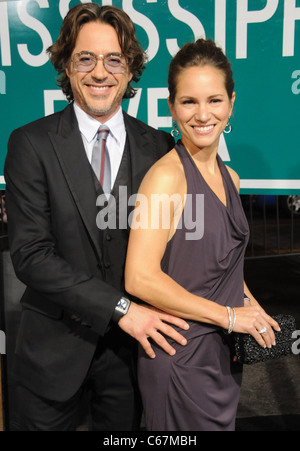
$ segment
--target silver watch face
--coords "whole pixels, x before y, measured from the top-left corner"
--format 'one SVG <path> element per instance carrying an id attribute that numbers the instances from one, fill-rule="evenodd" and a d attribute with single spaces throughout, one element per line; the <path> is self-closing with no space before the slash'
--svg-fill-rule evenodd
<path id="1" fill-rule="evenodd" d="M 122 298 L 122 300 L 121 298 L 117 306 L 124 311 L 126 311 L 128 307 L 129 303 L 129 301 L 125 299 Z"/>

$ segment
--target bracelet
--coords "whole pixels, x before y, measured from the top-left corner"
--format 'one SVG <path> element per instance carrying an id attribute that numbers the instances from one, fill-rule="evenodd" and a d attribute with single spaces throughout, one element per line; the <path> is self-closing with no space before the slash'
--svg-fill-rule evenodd
<path id="1" fill-rule="evenodd" d="M 232 323 L 231 307 L 227 306 L 226 306 L 228 313 L 229 320 L 229 324 L 228 331 L 223 331 L 228 335 L 230 335 L 233 331 L 236 324 L 236 313 L 235 308 L 232 308 L 233 312 L 233 321 Z"/>
<path id="2" fill-rule="evenodd" d="M 228 335 L 232 333 L 232 322 L 231 311 L 231 307 L 227 306 L 226 305 L 227 312 L 228 310 L 229 324 L 228 330 L 226 333 L 226 331 L 224 332 Z"/>
<path id="3" fill-rule="evenodd" d="M 233 308 L 234 318 L 233 324 L 232 327 L 232 333 L 234 329 L 236 324 L 236 312 L 235 308 Z"/>

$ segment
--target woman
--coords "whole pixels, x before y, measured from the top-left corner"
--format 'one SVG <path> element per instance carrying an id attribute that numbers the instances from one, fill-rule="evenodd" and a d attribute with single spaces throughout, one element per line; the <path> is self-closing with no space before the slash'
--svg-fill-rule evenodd
<path id="1" fill-rule="evenodd" d="M 190 328 L 184 333 L 188 344 L 184 347 L 174 344 L 177 353 L 171 357 L 155 346 L 155 358 L 151 359 L 141 350 L 139 360 L 139 382 L 145 410 L 147 430 L 183 431 L 191 430 L 234 430 L 242 375 L 242 366 L 234 362 L 230 332 L 250 333 L 262 347 L 270 347 L 276 343 L 273 329 L 279 330 L 278 324 L 263 311 L 243 281 L 244 255 L 248 240 L 249 230 L 239 197 L 239 176 L 231 169 L 226 167 L 218 155 L 219 139 L 224 130 L 228 130 L 235 99 L 233 75 L 230 64 L 223 52 L 211 41 L 199 40 L 183 47 L 171 62 L 169 74 L 169 105 L 173 118 L 178 124 L 182 138 L 172 151 L 155 164 L 147 174 L 141 186 L 132 226 L 126 268 L 126 288 L 128 292 L 159 309 L 188 320 Z M 244 293 L 251 300 L 251 304 L 244 306 Z"/>

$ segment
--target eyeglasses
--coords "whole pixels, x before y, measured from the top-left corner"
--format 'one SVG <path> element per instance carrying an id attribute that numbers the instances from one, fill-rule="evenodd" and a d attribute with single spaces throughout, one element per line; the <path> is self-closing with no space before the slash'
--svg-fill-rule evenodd
<path id="1" fill-rule="evenodd" d="M 112 53 L 105 55 L 98 55 L 98 56 L 93 53 L 85 51 L 83 51 L 74 55 L 72 62 L 76 71 L 81 72 L 87 73 L 93 70 L 96 66 L 98 60 L 102 60 L 105 68 L 107 71 L 113 74 L 121 74 L 126 72 L 127 66 L 127 62 L 124 56 L 118 53 Z"/>

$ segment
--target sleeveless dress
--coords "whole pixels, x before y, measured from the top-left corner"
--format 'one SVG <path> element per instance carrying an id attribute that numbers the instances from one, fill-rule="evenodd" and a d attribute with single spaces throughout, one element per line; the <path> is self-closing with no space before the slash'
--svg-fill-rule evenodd
<path id="1" fill-rule="evenodd" d="M 152 342 L 156 355 L 155 359 L 149 359 L 140 346 L 138 369 L 139 384 L 144 407 L 146 425 L 147 431 L 226 431 L 235 430 L 235 420 L 242 378 L 242 365 L 233 362 L 234 356 L 230 338 L 219 327 L 189 320 L 190 327 L 188 331 L 177 330 L 186 337 L 188 344 L 184 347 L 168 339 L 177 352 L 173 358 Z M 180 140 L 175 147 L 184 168 L 187 181 L 187 198 L 179 224 L 173 237 L 168 243 L 162 262 L 162 270 L 189 292 L 224 306 L 242 307 L 244 302 L 244 256 L 249 237 L 249 226 L 242 207 L 239 194 L 226 167 L 219 156 L 217 157 L 223 180 L 226 193 L 227 205 L 223 204 L 206 182 L 183 144 Z M 195 230 L 190 227 L 194 222 Z"/>

